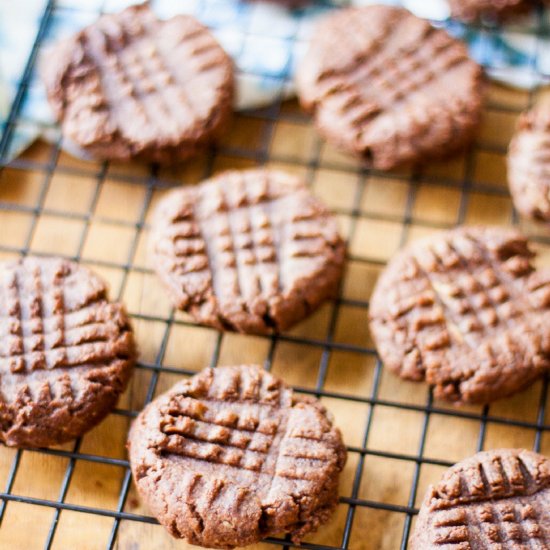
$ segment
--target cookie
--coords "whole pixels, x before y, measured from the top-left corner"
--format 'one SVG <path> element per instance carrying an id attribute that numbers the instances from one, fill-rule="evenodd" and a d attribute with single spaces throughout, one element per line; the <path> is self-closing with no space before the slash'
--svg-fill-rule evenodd
<path id="1" fill-rule="evenodd" d="M 528 12 L 535 7 L 536 3 L 534 0 L 449 0 L 451 12 L 451 17 L 462 20 L 466 22 L 472 22 L 481 19 L 488 19 L 497 20 L 511 16 Z"/>
<path id="2" fill-rule="evenodd" d="M 95 158 L 123 160 L 134 158 L 163 162 L 179 161 L 195 154 L 217 138 L 227 125 L 232 111 L 233 71 L 231 60 L 207 29 L 190 15 L 179 15 L 166 21 L 158 20 L 146 3 L 130 7 L 117 14 L 105 15 L 72 37 L 56 45 L 46 58 L 41 70 L 50 103 L 62 126 L 63 135 Z"/>
<path id="3" fill-rule="evenodd" d="M 444 156 L 460 148 L 469 141 L 480 119 L 483 87 L 481 68 L 470 58 L 464 44 L 402 8 L 377 5 L 338 10 L 321 21 L 314 32 L 309 48 L 297 70 L 297 86 L 302 106 L 313 115 L 318 131 L 339 149 L 359 155 L 368 167 L 385 170 L 407 162 L 419 162 L 435 156 Z"/>
<path id="4" fill-rule="evenodd" d="M 281 381 L 257 366 L 238 366 L 208 369 L 178 384 L 147 406 L 140 414 L 131 428 L 128 445 L 131 468 L 138 492 L 162 525 L 175 537 L 187 539 L 189 543 L 215 548 L 231 548 L 255 543 L 268 536 L 289 533 L 295 543 L 329 519 L 338 501 L 338 478 L 347 458 L 339 430 L 333 427 L 329 414 L 317 399 L 296 394 Z"/>
<path id="5" fill-rule="evenodd" d="M 404 378 L 419 381 L 424 380 L 433 386 L 435 397 L 461 403 L 487 403 L 510 395 L 526 387 L 550 367 L 550 269 L 535 269 L 531 261 L 533 256 L 524 237 L 514 230 L 494 227 L 463 227 L 434 235 L 411 244 L 393 258 L 379 278 L 370 302 L 370 328 L 381 358 L 386 366 Z"/>
<path id="6" fill-rule="evenodd" d="M 259 334 L 284 330 L 305 317 L 323 301 L 335 293 L 341 275 L 345 252 L 344 243 L 338 233 L 336 220 L 319 200 L 312 196 L 300 178 L 278 171 L 263 168 L 241 171 L 228 171 L 195 187 L 186 187 L 170 192 L 158 207 L 151 235 L 153 265 L 169 292 L 176 307 L 190 314 L 197 322 L 220 329 Z"/>
<path id="7" fill-rule="evenodd" d="M 409 544 L 410 550 L 483 550 L 496 549 L 521 550 L 525 549 L 542 550 L 550 548 L 550 460 L 540 454 L 520 449 L 501 449 L 479 453 L 455 465 L 446 472 L 439 483 L 429 488 L 419 513 L 414 533 Z"/>
<path id="8" fill-rule="evenodd" d="M 64 442 L 78 437 L 94 426 L 110 412 L 128 382 L 136 356 L 132 331 L 123 306 L 119 303 L 109 302 L 105 282 L 87 269 L 64 259 L 28 257 L 19 261 L 0 263 L 0 441 L 9 446 L 47 446 Z"/>
<path id="9" fill-rule="evenodd" d="M 523 114 L 520 119 L 516 133 L 511 142 L 508 154 L 508 180 L 515 208 L 526 217 L 550 222 L 550 106 L 536 108 Z"/>

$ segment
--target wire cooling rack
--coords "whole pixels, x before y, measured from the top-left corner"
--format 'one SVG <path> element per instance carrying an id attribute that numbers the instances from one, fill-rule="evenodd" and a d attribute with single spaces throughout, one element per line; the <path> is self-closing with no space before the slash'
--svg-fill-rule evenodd
<path id="1" fill-rule="evenodd" d="M 320 397 L 335 415 L 348 443 L 349 461 L 343 476 L 340 503 L 333 522 L 302 543 L 306 549 L 405 549 L 424 490 L 452 463 L 478 450 L 503 446 L 526 446 L 550 455 L 550 432 L 548 378 L 520 395 L 493 406 L 458 408 L 435 402 L 425 386 L 401 381 L 382 369 L 367 330 L 368 297 L 375 277 L 393 252 L 414 236 L 463 223 L 521 224 L 513 211 L 505 184 L 504 161 L 506 146 L 519 112 L 537 100 L 541 90 L 523 93 L 491 85 L 481 132 L 475 144 L 461 157 L 419 170 L 384 173 L 371 172 L 336 152 L 317 138 L 309 120 L 293 102 L 279 101 L 264 109 L 240 113 L 226 142 L 183 168 L 174 170 L 79 162 L 65 155 L 60 142 L 36 145 L 16 160 L 6 160 L 14 130 L 21 123 L 21 107 L 36 70 L 36 58 L 57 7 L 50 1 L 44 12 L 32 51 L 0 140 L 0 257 L 34 254 L 57 254 L 88 264 L 110 280 L 114 294 L 127 302 L 143 352 L 130 388 L 115 411 L 100 426 L 76 442 L 52 449 L 18 450 L 0 448 L 0 547 L 13 548 L 183 548 L 182 543 L 174 543 L 137 500 L 123 446 L 128 425 L 143 406 L 180 377 L 191 375 L 204 366 L 255 361 L 283 376 L 299 391 Z M 349 243 L 348 267 L 338 298 L 325 305 L 314 317 L 289 333 L 267 337 L 251 337 L 220 333 L 197 326 L 169 308 L 143 255 L 151 208 L 163 191 L 178 183 L 194 183 L 221 169 L 271 163 L 301 173 L 338 215 Z M 542 228 L 522 223 L 522 227 L 532 238 L 543 262 L 550 256 L 550 240 Z M 270 538 L 260 548 L 292 547 L 290 540 Z M 538 66 L 536 55 L 532 65 L 535 72 Z"/>

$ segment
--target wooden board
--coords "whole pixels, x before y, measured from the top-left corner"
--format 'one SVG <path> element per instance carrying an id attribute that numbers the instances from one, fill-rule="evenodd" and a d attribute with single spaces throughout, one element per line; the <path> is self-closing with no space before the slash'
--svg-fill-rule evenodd
<path id="1" fill-rule="evenodd" d="M 342 289 L 342 303 L 329 303 L 281 339 L 224 334 L 194 325 L 183 315 L 173 317 L 167 298 L 147 263 L 146 247 L 151 210 L 165 190 L 149 181 L 150 167 L 138 165 L 110 165 L 105 171 L 100 164 L 80 162 L 44 143 L 36 144 L 22 157 L 28 165 L 5 169 L 0 176 L 0 204 L 9 208 L 0 207 L 0 258 L 18 257 L 19 251 L 75 257 L 110 281 L 112 295 L 122 297 L 133 316 L 144 368 L 139 368 L 118 407 L 122 410 L 140 411 L 157 364 L 172 367 L 176 373 L 159 373 L 155 393 L 162 392 L 183 376 L 177 370 L 197 371 L 212 363 L 271 362 L 272 370 L 292 384 L 309 389 L 321 388 L 332 395 L 323 399 L 343 431 L 347 444 L 353 448 L 342 478 L 341 493 L 344 498 L 332 522 L 306 541 L 340 547 L 347 519 L 354 519 L 348 548 L 359 550 L 398 550 L 407 518 L 399 506 L 418 506 L 429 483 L 437 479 L 445 468 L 437 462 L 455 462 L 475 452 L 478 447 L 534 447 L 538 431 L 493 421 L 492 417 L 536 424 L 542 389 L 541 381 L 518 396 L 492 405 L 486 412 L 489 420 L 483 422 L 482 407 L 461 407 L 462 418 L 446 414 L 456 409 L 444 403 L 433 403 L 436 411 L 426 415 L 427 387 L 402 381 L 383 369 L 377 371 L 375 357 L 361 350 L 373 347 L 368 331 L 366 302 L 382 265 L 402 244 L 440 228 L 461 224 L 488 223 L 506 225 L 516 222 L 506 188 L 505 151 L 519 111 L 528 104 L 528 94 L 492 86 L 478 141 L 469 153 L 444 162 L 430 164 L 418 174 L 405 171 L 374 175 L 362 172 L 357 163 L 323 143 L 293 101 L 285 104 L 275 124 L 261 117 L 239 115 L 220 152 L 199 157 L 182 168 L 160 170 L 160 179 L 192 185 L 209 173 L 229 168 L 254 166 L 260 161 L 304 175 L 320 197 L 338 212 L 342 231 L 349 239 L 349 259 Z M 125 439 L 130 419 L 116 412 L 78 442 L 58 448 L 69 453 L 45 454 L 38 451 L 0 448 L 0 490 L 16 495 L 85 506 L 93 510 L 117 511 L 125 472 Z M 0 529 L 0 548 L 23 549 L 43 548 L 56 517 L 54 507 L 8 502 Z M 106 548 L 114 525 L 113 517 L 63 510 L 59 514 L 51 547 L 57 550 L 92 550 Z M 184 549 L 188 545 L 170 538 L 160 526 L 122 519 L 114 547 L 123 550 Z M 132 487 L 121 509 L 131 514 L 147 514 Z M 521 227 L 532 236 L 549 236 L 546 228 L 521 221 Z M 550 264 L 550 245 L 536 242 L 540 264 Z M 543 429 L 539 435 L 541 451 L 550 455 L 550 433 Z M 114 466 L 93 462 L 99 456 L 120 460 Z M 12 487 L 6 486 L 15 463 L 17 468 Z M 421 451 L 428 461 L 419 465 L 414 459 Z M 64 495 L 61 488 L 68 475 L 70 480 Z M 547 405 L 545 422 L 548 429 L 550 409 Z M 264 543 L 254 548 L 279 548 Z M 418 491 L 410 492 L 417 477 Z"/>

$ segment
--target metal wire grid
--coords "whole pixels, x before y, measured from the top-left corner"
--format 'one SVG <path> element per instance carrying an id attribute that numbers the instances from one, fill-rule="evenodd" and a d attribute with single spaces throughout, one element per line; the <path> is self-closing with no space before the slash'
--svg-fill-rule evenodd
<path id="1" fill-rule="evenodd" d="M 550 425 L 545 424 L 546 408 L 549 394 L 547 377 L 542 384 L 536 421 L 532 422 L 492 415 L 489 406 L 485 406 L 480 414 L 457 409 L 451 410 L 435 406 L 430 391 L 424 406 L 379 398 L 382 364 L 376 359 L 371 394 L 365 397 L 326 390 L 325 383 L 332 351 L 344 351 L 376 357 L 376 351 L 370 347 L 339 342 L 334 339 L 340 306 L 368 309 L 368 301 L 345 298 L 341 293 L 334 303 L 325 339 L 320 339 L 283 334 L 269 337 L 269 350 L 264 367 L 270 369 L 278 342 L 291 342 L 315 347 L 322 351 L 315 389 L 300 387 L 298 391 L 316 396 L 361 403 L 369 406 L 361 446 L 348 446 L 349 452 L 358 456 L 350 495 L 341 497 L 341 503 L 348 506 L 341 543 L 337 546 L 305 543 L 301 546 L 310 550 L 349 549 L 355 515 L 358 508 L 364 507 L 403 514 L 405 519 L 400 542 L 395 540 L 395 546 L 406 550 L 413 516 L 419 511 L 415 508 L 421 468 L 424 464 L 451 466 L 449 461 L 428 458 L 424 454 L 430 418 L 433 414 L 479 421 L 477 449 L 483 449 L 488 422 L 532 430 L 535 434 L 534 450 L 540 450 L 543 433 L 550 431 Z M 115 548 L 121 520 L 156 523 L 154 518 L 124 511 L 132 481 L 128 461 L 80 452 L 80 439 L 71 450 L 45 449 L 27 451 L 67 458 L 68 462 L 57 501 L 14 494 L 12 491 L 23 451 L 18 449 L 13 460 L 4 490 L 0 494 L 0 525 L 8 502 L 16 502 L 52 508 L 55 514 L 43 547 L 49 549 L 54 540 L 61 512 L 65 510 L 105 516 L 114 519 L 107 545 L 108 549 Z M 90 209 L 84 214 L 45 208 L 45 201 L 51 179 L 56 172 L 90 176 L 91 172 L 69 166 L 58 166 L 61 149 L 61 140 L 53 145 L 48 162 L 24 159 L 7 162 L 6 157 L 14 129 L 20 122 L 21 107 L 35 68 L 36 59 L 56 7 L 54 1 L 50 0 L 44 12 L 28 62 L 0 139 L 0 175 L 4 168 L 41 172 L 43 179 L 35 206 L 24 206 L 0 201 L 0 210 L 12 210 L 32 215 L 32 222 L 23 247 L 13 247 L 3 244 L 0 230 L 0 252 L 29 254 L 39 218 L 42 214 L 83 221 L 84 225 L 76 253 L 71 259 L 80 261 L 88 232 L 109 167 L 106 162 L 92 174 L 96 182 Z M 502 197 L 507 194 L 506 189 L 474 180 L 475 151 L 484 151 L 503 154 L 504 149 L 479 142 L 467 152 L 464 177 L 459 180 L 443 179 L 416 172 L 411 173 L 404 217 L 384 214 L 364 214 L 359 206 L 370 171 L 339 166 L 338 171 L 353 170 L 359 177 L 353 209 L 337 211 L 351 218 L 349 241 L 353 240 L 358 220 L 365 218 L 402 223 L 400 240 L 403 244 L 413 223 L 438 228 L 452 225 L 417 220 L 412 214 L 417 182 L 460 189 L 461 196 L 456 225 L 464 221 L 470 194 L 475 191 Z M 67 503 L 66 498 L 77 461 L 105 464 L 123 469 L 124 473 L 116 510 Z M 368 455 L 415 464 L 407 505 L 398 505 L 358 497 L 364 464 Z M 416 455 L 374 450 L 367 446 L 374 421 L 374 411 L 378 405 L 423 414 L 420 440 Z M 147 178 L 109 173 L 109 178 L 144 186 L 145 194 L 140 214 L 135 223 L 118 220 L 109 222 L 133 228 L 135 232 L 126 261 L 122 264 L 95 260 L 86 262 L 100 266 L 121 269 L 124 273 L 118 297 L 123 295 L 129 273 L 149 271 L 133 264 L 141 232 L 146 225 L 146 214 L 155 190 L 175 183 L 159 176 L 159 168 L 153 165 Z M 282 100 L 265 109 L 247 112 L 246 117 L 264 121 L 264 128 L 261 146 L 255 151 L 232 147 L 222 147 L 209 151 L 204 177 L 209 176 L 217 154 L 250 160 L 260 164 L 274 159 L 270 152 L 275 124 L 279 121 L 304 123 L 308 117 L 284 111 Z M 151 363 L 140 361 L 136 369 L 152 373 L 145 402 L 153 398 L 161 373 L 192 375 L 192 371 L 162 365 L 172 326 L 190 324 L 176 319 L 173 313 L 167 318 L 141 314 L 132 315 L 137 319 L 164 323 L 164 334 L 155 361 Z M 320 163 L 320 146 L 306 164 L 311 179 Z M 223 336 L 220 332 L 210 360 L 212 367 L 218 363 Z M 348 254 L 349 261 L 371 265 L 382 262 L 373 258 L 358 257 Z M 134 418 L 139 411 L 118 408 L 113 414 Z M 270 538 L 266 542 L 285 547 L 294 547 L 289 540 Z M 490 104 L 487 108 L 500 112 L 517 110 L 504 105 Z M 290 158 L 276 158 L 281 162 L 303 165 L 302 161 Z M 533 57 L 533 71 L 538 69 L 538 54 Z M 382 173 L 375 173 L 378 178 L 392 177 Z M 548 244 L 550 239 L 538 237 L 540 241 Z M 530 94 L 530 104 L 536 95 L 535 91 Z M 538 13 L 542 32 L 542 12 Z"/>

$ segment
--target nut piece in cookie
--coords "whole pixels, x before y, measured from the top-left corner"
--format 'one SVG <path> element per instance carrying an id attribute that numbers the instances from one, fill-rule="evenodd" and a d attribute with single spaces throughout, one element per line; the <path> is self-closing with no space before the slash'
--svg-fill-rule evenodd
<path id="1" fill-rule="evenodd" d="M 132 371 L 136 353 L 132 331 L 122 303 L 108 301 L 106 284 L 88 269 L 63 259 L 28 257 L 19 261 L 0 263 L 0 370 L 2 389 L 0 399 L 0 441 L 9 446 L 46 446 L 62 443 L 80 436 L 95 425 L 109 413 L 125 388 Z"/>
<path id="2" fill-rule="evenodd" d="M 158 20 L 146 3 L 130 7 L 119 13 L 105 15 L 75 35 L 53 47 L 43 65 L 42 74 L 50 103 L 61 124 L 64 136 L 91 155 L 103 159 L 125 160 L 134 158 L 163 162 L 176 162 L 195 154 L 217 138 L 227 125 L 232 111 L 233 79 L 232 61 L 207 29 L 190 15 L 180 15 L 165 21 Z"/>
<path id="3" fill-rule="evenodd" d="M 487 403 L 520 391 L 542 375 L 550 366 L 550 269 L 535 269 L 531 261 L 533 256 L 524 237 L 515 230 L 495 227 L 464 227 L 436 234 L 413 243 L 398 253 L 389 263 L 378 280 L 370 302 L 370 328 L 381 358 L 386 366 L 404 378 L 426 382 L 433 386 L 435 397 L 459 403 Z"/>
<path id="4" fill-rule="evenodd" d="M 322 135 L 338 148 L 361 156 L 369 167 L 385 170 L 407 162 L 419 162 L 431 157 L 445 156 L 465 145 L 471 138 L 480 118 L 483 91 L 482 70 L 469 56 L 465 44 L 402 8 L 378 5 L 339 10 L 323 19 L 316 28 L 308 50 L 297 71 L 297 86 L 302 106 L 313 114 L 316 126 Z"/>
<path id="5" fill-rule="evenodd" d="M 515 208 L 523 215 L 530 218 L 550 222 L 550 105 L 545 105 L 522 114 L 517 130 L 510 144 L 508 155 L 508 180 Z"/>
<path id="6" fill-rule="evenodd" d="M 323 301 L 335 293 L 341 276 L 346 248 L 338 232 L 336 220 L 299 178 L 279 171 L 263 169 L 253 169 L 244 171 L 229 171 L 194 187 L 187 186 L 169 193 L 158 208 L 151 236 L 152 259 L 154 267 L 168 290 L 176 307 L 190 314 L 197 322 L 218 328 L 248 333 L 265 333 L 284 330 L 305 317 Z"/>
<path id="7" fill-rule="evenodd" d="M 451 467 L 443 476 L 439 483 L 429 488 L 421 508 L 409 546 L 410 550 L 440 550 L 444 548 L 482 550 L 501 548 L 516 549 L 530 548 L 543 550 L 550 548 L 550 460 L 542 455 L 522 449 L 501 449 L 481 452 Z"/>
<path id="8" fill-rule="evenodd" d="M 138 492 L 162 525 L 175 537 L 184 538 L 190 543 L 215 548 L 231 548 L 255 543 L 268 536 L 289 533 L 295 543 L 329 519 L 338 501 L 338 478 L 347 457 L 339 430 L 333 427 L 330 416 L 317 399 L 296 394 L 281 381 L 255 365 L 207 369 L 187 380 L 181 382 L 147 406 L 136 419 L 130 431 L 128 445 L 131 468 Z"/>

